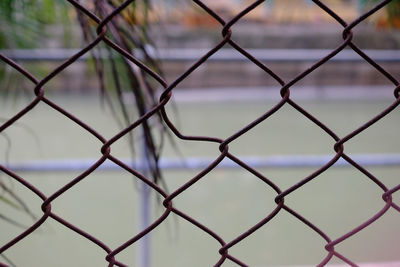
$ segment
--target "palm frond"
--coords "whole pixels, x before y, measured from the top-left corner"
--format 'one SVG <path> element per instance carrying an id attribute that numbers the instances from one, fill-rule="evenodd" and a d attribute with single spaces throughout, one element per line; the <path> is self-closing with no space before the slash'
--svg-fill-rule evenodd
<path id="1" fill-rule="evenodd" d="M 141 116 L 157 104 L 157 85 L 152 78 L 125 58 L 117 55 L 111 51 L 109 47 L 104 47 L 107 51 L 107 58 L 100 57 L 100 47 L 95 49 L 92 54 L 95 64 L 96 73 L 100 82 L 100 94 L 106 101 L 114 112 L 117 110 L 113 107 L 112 101 L 109 98 L 111 94 L 115 95 L 124 126 L 127 126 Z M 107 27 L 109 33 L 108 37 L 126 51 L 143 55 L 142 60 L 144 64 L 148 66 L 161 75 L 160 67 L 157 62 L 148 51 L 148 44 L 151 42 L 148 36 L 148 25 L 144 22 L 138 23 L 137 12 L 139 8 L 139 4 L 134 2 L 108 23 Z M 158 164 L 163 142 L 158 142 L 154 136 L 152 129 L 158 129 L 162 137 L 166 131 L 166 127 L 162 122 L 160 114 L 157 114 L 156 118 L 144 121 L 141 126 L 141 132 L 146 149 L 145 158 L 151 165 L 151 172 L 152 178 L 155 182 L 159 182 L 161 177 L 161 172 Z M 93 12 L 101 18 L 107 16 L 111 11 L 120 5 L 122 1 L 108 0 L 106 1 L 96 1 Z M 85 40 L 89 41 L 94 39 L 96 35 L 94 25 L 91 25 L 86 17 L 78 12 L 78 18 Z M 135 111 L 134 113 L 130 112 L 125 100 L 126 93 L 133 95 Z M 130 132 L 128 138 L 129 146 L 133 155 L 135 152 L 133 133 Z M 150 6 L 148 1 L 141 1 L 143 10 L 148 10 Z M 144 21 L 148 20 L 145 12 L 144 16 Z M 114 113 L 115 117 L 119 116 Z"/>

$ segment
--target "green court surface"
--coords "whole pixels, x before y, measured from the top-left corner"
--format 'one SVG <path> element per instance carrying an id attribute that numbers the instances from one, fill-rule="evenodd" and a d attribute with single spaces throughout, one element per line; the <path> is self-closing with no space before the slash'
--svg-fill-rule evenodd
<path id="1" fill-rule="evenodd" d="M 264 218 L 276 207 L 274 191 L 251 174 L 242 169 L 223 169 L 218 167 L 174 200 L 175 206 L 213 230 L 228 242 Z M 113 249 L 138 233 L 139 211 L 139 197 L 138 184 L 131 175 L 122 171 L 96 171 L 51 203 L 53 212 L 103 241 Z M 336 239 L 376 214 L 385 204 L 381 197 L 383 191 L 355 168 L 331 168 L 286 198 L 285 203 L 316 225 L 332 239 Z M 101 143 L 78 126 L 44 104 L 40 104 L 0 136 L 1 161 L 12 164 L 16 162 L 100 158 Z M 285 211 L 281 211 L 275 218 L 253 234 L 229 250 L 230 254 L 252 266 L 287 266 L 302 265 L 315 266 L 326 256 L 325 241 L 309 228 Z M 334 155 L 334 140 L 320 129 L 286 104 L 280 111 L 229 145 L 230 152 L 237 156 L 304 155 Z M 106 266 L 104 258 L 107 254 L 97 246 L 49 218 L 38 230 L 4 253 L 18 266 Z M 197 267 L 211 266 L 218 261 L 220 244 L 211 237 L 183 219 L 171 214 L 164 223 L 150 233 L 152 266 Z M 275 101 L 205 102 L 192 103 L 176 102 L 177 113 L 168 105 L 167 110 L 182 132 L 189 135 L 203 135 L 227 138 L 272 107 Z M 339 252 L 358 263 L 373 262 L 400 261 L 398 245 L 400 241 L 400 214 L 392 208 L 378 221 L 336 247 Z M 298 101 L 304 108 L 317 117 L 342 138 L 391 104 L 391 100 L 347 101 Z M 398 109 L 345 144 L 345 151 L 349 156 L 359 154 L 387 154 L 400 153 L 399 128 L 400 109 Z M 87 123 L 107 138 L 111 138 L 119 129 L 107 108 L 102 108 L 97 97 L 56 96 L 50 98 Z M 17 172 L 48 196 L 80 173 L 79 172 Z M 167 143 L 163 157 L 218 157 L 218 144 L 184 141 L 174 138 L 179 153 Z M 318 168 L 261 168 L 260 172 L 284 190 L 310 174 Z M 3 174 L 0 178 L 22 197 L 37 216 L 41 215 L 41 201 L 29 191 Z M 390 188 L 400 183 L 399 174 L 400 166 L 384 167 L 365 167 Z M 166 171 L 164 176 L 170 192 L 178 188 L 201 170 L 182 170 Z M 15 102 L 4 102 L 0 105 L 1 119 L 8 118 L 27 103 L 27 99 L 19 99 Z M 2 245 L 24 230 L 0 220 L 0 241 Z M 32 225 L 32 220 L 25 214 L 1 202 L 0 211 L 25 225 Z M 117 259 L 135 267 L 138 243 L 117 255 Z M 111 153 L 118 158 L 130 157 L 127 137 L 112 146 Z M 158 218 L 165 210 L 152 193 L 152 220 Z M 393 196 L 394 201 L 399 201 L 399 193 Z M 223 266 L 237 266 L 227 261 Z M 139 139 L 138 129 L 134 138 Z"/>

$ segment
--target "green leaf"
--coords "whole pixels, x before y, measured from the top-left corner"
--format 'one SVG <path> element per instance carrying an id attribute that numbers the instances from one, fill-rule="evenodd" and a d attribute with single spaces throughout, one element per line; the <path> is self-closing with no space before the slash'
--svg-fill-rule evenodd
<path id="1" fill-rule="evenodd" d="M 7 198 L 3 196 L 0 196 L 0 201 L 1 201 L 6 204 L 18 210 L 22 210 L 22 207 L 16 203 Z"/>

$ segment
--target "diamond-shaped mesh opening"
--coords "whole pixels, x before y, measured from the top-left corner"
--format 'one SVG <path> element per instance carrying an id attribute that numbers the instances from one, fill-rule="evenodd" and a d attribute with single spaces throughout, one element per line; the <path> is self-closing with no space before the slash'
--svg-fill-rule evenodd
<path id="1" fill-rule="evenodd" d="M 165 221 L 163 225 L 150 234 L 154 256 L 152 257 L 152 261 L 155 266 L 163 265 L 170 266 L 212 266 L 220 257 L 217 251 L 220 247 L 219 243 L 209 235 L 205 235 L 200 229 L 178 216 L 172 215 Z M 185 250 L 184 254 L 180 253 Z"/>
<path id="2" fill-rule="evenodd" d="M 393 124 L 396 121 L 398 121 L 400 113 L 395 110 L 361 133 L 346 143 L 346 152 L 351 153 L 359 153 L 394 154 L 399 151 L 395 148 L 399 146 L 398 138 L 396 138 L 399 132 L 398 128 Z M 358 117 L 360 121 L 364 120 L 365 121 L 369 119 L 374 116 L 373 111 L 374 105 L 370 103 L 371 108 L 367 109 L 364 114 L 359 113 L 358 115 L 354 114 L 353 116 Z M 389 142 L 383 142 L 383 140 L 392 140 Z M 368 144 L 368 146 L 362 145 L 363 144 Z M 367 118 L 367 114 L 370 115 Z M 369 112 L 371 109 L 371 113 Z"/>
<path id="3" fill-rule="evenodd" d="M 385 203 L 380 199 L 384 191 L 378 187 L 364 175 L 354 168 L 343 168 L 339 170 L 331 170 L 326 171 L 315 179 L 291 194 L 287 198 L 288 205 L 323 229 L 331 236 L 336 236 L 350 230 L 350 228 L 360 224 L 367 219 L 371 217 L 381 209 L 382 209 Z M 357 198 L 353 198 L 356 191 L 357 193 Z M 318 198 L 318 202 L 314 201 Z"/>
<path id="4" fill-rule="evenodd" d="M 16 122 L 15 127 L 10 127 L 3 132 L 10 137 L 10 143 L 11 147 L 10 158 L 11 162 L 26 160 L 34 158 L 39 159 L 61 159 L 65 157 L 66 153 L 73 155 L 77 158 L 98 158 L 100 154 L 99 151 L 102 144 L 84 129 L 58 112 L 43 103 L 39 103 L 32 111 Z M 46 133 L 51 133 L 45 141 L 40 137 L 46 135 Z"/>
<path id="5" fill-rule="evenodd" d="M 304 116 L 288 105 L 285 105 L 250 131 L 237 139 L 230 145 L 230 149 L 236 156 L 245 155 L 293 155 L 332 154 L 332 149 L 334 141 L 331 137 Z M 256 110 L 254 117 L 257 117 L 263 110 L 268 112 L 269 108 L 264 103 L 252 108 Z M 251 115 L 246 116 L 244 120 L 250 120 Z"/>
<path id="6" fill-rule="evenodd" d="M 214 231 L 219 233 L 226 241 L 235 238 L 240 233 L 253 226 L 264 218 L 276 208 L 276 204 L 272 201 L 276 193 L 266 184 L 258 178 L 244 171 L 228 171 L 217 168 L 203 178 L 175 199 L 174 204 L 178 209 L 188 214 Z M 176 173 L 182 180 L 182 185 L 186 177 L 181 174 Z M 248 205 L 255 205 L 251 212 L 247 209 Z M 196 210 L 192 210 L 193 205 L 197 207 Z"/>
<path id="7" fill-rule="evenodd" d="M 115 248 L 119 244 L 125 241 L 127 236 L 133 236 L 137 228 L 137 224 L 139 213 L 134 212 L 133 204 L 138 202 L 138 195 L 140 192 L 132 180 L 135 179 L 129 173 L 117 172 L 107 172 L 95 171 L 72 188 L 63 194 L 52 203 L 54 213 L 85 231 L 97 237 L 111 246 Z M 111 194 L 106 191 L 107 188 L 112 188 L 120 193 L 117 194 Z M 113 231 L 111 230 L 118 227 L 119 231 Z M 105 219 L 102 214 L 109 214 Z M 129 208 L 132 212 L 126 212 Z M 90 213 L 90 217 L 85 215 Z M 80 200 L 85 199 L 83 203 Z"/>
<path id="8" fill-rule="evenodd" d="M 275 266 L 284 265 L 315 265 L 321 261 L 327 254 L 323 247 L 327 242 L 301 222 L 291 215 L 286 212 L 282 211 L 269 223 L 265 226 L 261 228 L 254 234 L 244 240 L 236 246 L 232 248 L 232 254 L 246 262 L 251 266 L 268 265 Z M 307 251 L 313 251 L 313 253 L 307 253 Z M 259 248 L 259 244 L 264 244 Z"/>
<path id="9" fill-rule="evenodd" d="M 106 254 L 103 250 L 91 242 L 87 242 L 87 239 L 73 232 L 57 222 L 50 219 L 44 225 L 37 230 L 37 233 L 29 235 L 25 239 L 9 249 L 5 254 L 18 266 L 52 266 L 56 265 L 65 267 L 77 264 L 78 265 L 92 264 L 95 265 L 101 265 Z M 59 253 L 59 251 L 63 251 L 65 253 Z M 20 257 L 22 253 L 24 256 Z"/>

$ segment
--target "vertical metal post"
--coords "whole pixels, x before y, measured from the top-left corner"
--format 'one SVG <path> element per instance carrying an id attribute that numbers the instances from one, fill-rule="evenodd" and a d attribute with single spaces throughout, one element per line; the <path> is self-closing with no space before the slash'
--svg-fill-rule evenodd
<path id="1" fill-rule="evenodd" d="M 141 181 L 139 181 L 140 194 L 139 199 L 139 231 L 142 231 L 147 228 L 150 224 L 151 211 L 150 208 L 151 207 L 150 190 L 149 186 Z M 149 235 L 146 235 L 140 239 L 138 243 L 138 247 L 136 251 L 137 265 L 139 267 L 151 267 L 151 242 Z M 150 174 L 150 163 L 147 157 L 147 149 L 145 137 L 143 132 L 141 143 L 141 152 L 139 161 L 141 169 L 142 174 L 148 178 Z"/>
<path id="2" fill-rule="evenodd" d="M 139 188 L 140 192 L 139 203 L 139 223 L 139 231 L 145 230 L 150 224 L 151 211 L 150 209 L 151 205 L 150 200 L 150 189 L 148 185 L 141 181 L 139 181 Z M 149 235 L 146 235 L 138 241 L 138 246 L 136 252 L 136 261 L 138 267 L 151 267 L 151 246 L 150 239 Z M 148 151 L 145 136 L 144 130 L 142 127 L 141 149 L 139 159 L 139 164 L 142 174 L 146 177 L 150 176 L 151 165 L 147 157 Z M 130 63 L 131 68 L 136 74 L 139 84 L 143 89 L 146 85 L 141 74 L 141 70 L 136 64 Z M 131 52 L 135 55 L 135 50 Z"/>

